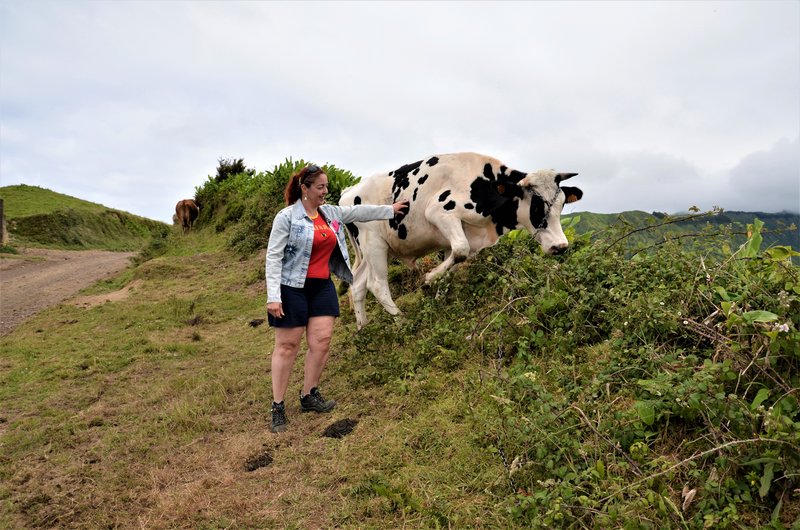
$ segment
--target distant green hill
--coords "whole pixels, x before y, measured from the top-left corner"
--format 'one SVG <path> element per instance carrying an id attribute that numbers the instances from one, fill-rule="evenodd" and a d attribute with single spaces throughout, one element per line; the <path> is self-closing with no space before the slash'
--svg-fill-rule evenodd
<path id="1" fill-rule="evenodd" d="M 0 187 L 0 197 L 4 202 L 4 213 L 12 247 L 48 247 L 70 249 L 140 250 L 154 237 L 166 234 L 170 227 L 164 223 L 148 219 L 35 186 L 23 185 Z"/>
<path id="2" fill-rule="evenodd" d="M 679 214 L 669 215 L 661 212 L 627 211 L 614 214 L 602 214 L 587 212 L 579 212 L 564 217 L 580 216 L 580 221 L 575 227 L 577 234 L 601 231 L 613 225 L 630 225 L 631 231 L 638 230 L 630 235 L 629 242 L 633 245 L 646 245 L 662 241 L 666 238 L 680 238 L 688 244 L 702 239 L 702 234 L 729 233 L 730 244 L 736 246 L 743 244 L 746 240 L 747 225 L 753 223 L 755 217 L 764 222 L 763 235 L 763 247 L 778 245 L 787 245 L 800 250 L 800 215 L 786 212 L 776 213 L 756 212 L 726 211 L 711 215 L 702 215 L 693 219 L 677 220 L 695 214 Z"/>

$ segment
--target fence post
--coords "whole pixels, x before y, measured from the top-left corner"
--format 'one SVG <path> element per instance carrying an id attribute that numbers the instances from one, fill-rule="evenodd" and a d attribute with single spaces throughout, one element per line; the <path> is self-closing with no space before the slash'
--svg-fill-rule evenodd
<path id="1" fill-rule="evenodd" d="M 0 198 L 0 246 L 6 246 L 9 240 L 7 231 L 6 222 L 4 215 L 4 209 L 3 204 L 4 202 L 2 198 Z"/>

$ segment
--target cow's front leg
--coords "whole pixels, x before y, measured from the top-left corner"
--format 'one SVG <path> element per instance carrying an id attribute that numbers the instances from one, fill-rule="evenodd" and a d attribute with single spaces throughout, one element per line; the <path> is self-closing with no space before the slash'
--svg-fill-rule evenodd
<path id="1" fill-rule="evenodd" d="M 426 274 L 425 279 L 426 283 L 430 283 L 457 263 L 465 261 L 470 254 L 470 247 L 468 238 L 465 234 L 461 220 L 456 217 L 443 212 L 439 207 L 425 212 L 429 222 L 436 227 L 449 242 L 450 247 L 442 263 Z"/>

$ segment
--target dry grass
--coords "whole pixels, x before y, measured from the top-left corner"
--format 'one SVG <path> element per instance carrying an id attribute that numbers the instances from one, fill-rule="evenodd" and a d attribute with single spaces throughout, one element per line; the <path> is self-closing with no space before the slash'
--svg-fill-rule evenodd
<path id="1" fill-rule="evenodd" d="M 268 326 L 250 327 L 249 321 L 264 316 L 265 298 L 263 283 L 256 280 L 263 256 L 241 261 L 221 251 L 157 258 L 133 271 L 124 296 L 91 294 L 104 304 L 78 304 L 84 297 L 44 312 L 2 340 L 0 407 L 0 528 L 343 528 L 428 527 L 432 519 L 419 506 L 442 506 L 448 496 L 465 500 L 455 484 L 441 488 L 422 468 L 435 468 L 455 450 L 447 442 L 449 425 L 440 419 L 417 419 L 412 399 L 371 388 L 357 388 L 339 362 L 350 348 L 351 318 L 339 323 L 323 389 L 340 403 L 329 415 L 300 414 L 299 400 L 287 399 L 290 430 L 278 436 L 269 432 L 269 358 L 273 336 Z M 349 418 L 359 420 L 353 432 L 339 440 L 321 435 L 332 422 Z M 302 357 L 291 378 L 289 396 L 298 393 L 302 376 Z M 246 463 L 266 454 L 272 463 L 248 472 Z M 391 495 L 414 490 L 411 509 Z M 419 420 L 426 424 L 420 434 L 412 425 Z M 483 496 L 475 491 L 469 495 L 478 503 Z M 390 494 L 374 486 L 387 483 Z"/>

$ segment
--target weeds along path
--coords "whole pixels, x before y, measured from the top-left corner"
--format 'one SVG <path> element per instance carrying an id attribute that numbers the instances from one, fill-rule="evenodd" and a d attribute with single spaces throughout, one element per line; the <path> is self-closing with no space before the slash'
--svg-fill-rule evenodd
<path id="1" fill-rule="evenodd" d="M 132 252 L 116 252 L 97 250 L 73 251 L 45 249 L 20 249 L 20 255 L 0 255 L 0 336 L 7 335 L 28 318 L 42 310 L 56 305 L 99 280 L 115 275 L 129 265 L 129 259 L 136 254 Z"/>

